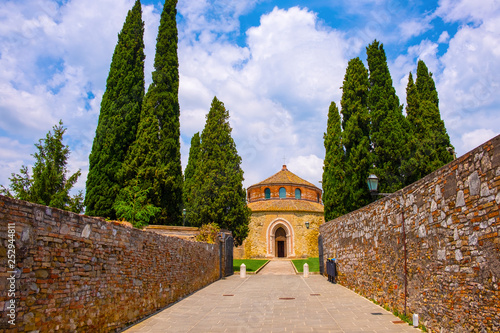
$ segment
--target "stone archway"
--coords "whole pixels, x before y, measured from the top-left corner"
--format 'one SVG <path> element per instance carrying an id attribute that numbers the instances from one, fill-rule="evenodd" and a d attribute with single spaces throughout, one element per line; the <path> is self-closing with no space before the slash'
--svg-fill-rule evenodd
<path id="1" fill-rule="evenodd" d="M 278 218 L 271 222 L 268 228 L 266 237 L 267 245 L 266 247 L 267 251 L 266 257 L 295 257 L 294 246 L 294 232 L 292 227 L 290 223 L 284 219 Z"/>

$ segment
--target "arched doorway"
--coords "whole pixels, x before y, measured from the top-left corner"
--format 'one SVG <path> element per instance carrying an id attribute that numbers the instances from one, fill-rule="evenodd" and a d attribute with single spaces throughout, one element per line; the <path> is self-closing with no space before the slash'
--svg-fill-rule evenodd
<path id="1" fill-rule="evenodd" d="M 269 224 L 267 229 L 266 236 L 267 258 L 280 257 L 295 257 L 294 244 L 294 230 L 289 222 L 282 218 L 277 218 Z"/>
<path id="2" fill-rule="evenodd" d="M 285 230 L 281 227 L 280 227 L 276 230 L 275 235 L 276 246 L 275 244 L 276 251 L 276 257 L 280 257 L 282 258 L 287 257 L 286 245 L 286 241 L 287 239 Z"/>

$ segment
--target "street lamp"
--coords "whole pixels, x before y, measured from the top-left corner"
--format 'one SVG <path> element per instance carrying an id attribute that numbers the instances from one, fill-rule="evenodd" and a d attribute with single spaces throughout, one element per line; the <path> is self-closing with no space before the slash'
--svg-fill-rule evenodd
<path id="1" fill-rule="evenodd" d="M 308 222 L 305 222 L 306 229 L 309 229 L 310 222 L 306 221 Z"/>
<path id="2" fill-rule="evenodd" d="M 404 258 L 404 314 L 406 317 L 407 299 L 407 261 L 406 238 L 405 224 L 404 213 L 404 205 L 401 209 L 402 221 L 403 244 Z M 378 193 L 378 177 L 371 173 L 367 180 L 367 183 L 370 193 L 373 197 L 382 196 L 388 197 L 388 199 L 400 205 L 400 203 L 388 196 L 392 193 Z"/>

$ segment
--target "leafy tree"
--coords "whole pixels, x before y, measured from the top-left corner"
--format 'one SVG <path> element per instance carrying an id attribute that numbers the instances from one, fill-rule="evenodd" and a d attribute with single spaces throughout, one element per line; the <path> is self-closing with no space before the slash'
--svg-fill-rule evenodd
<path id="1" fill-rule="evenodd" d="M 184 175 L 183 199 L 184 205 L 186 208 L 191 199 L 195 184 L 193 176 L 197 167 L 199 151 L 200 149 L 200 136 L 199 131 L 192 136 L 191 142 L 191 147 L 190 147 L 188 163 L 185 170 Z"/>
<path id="2" fill-rule="evenodd" d="M 167 0 L 164 5 L 161 17 L 157 40 L 154 64 L 155 70 L 152 74 L 153 80 L 144 98 L 135 142 L 131 146 L 120 174 L 127 187 L 137 186 L 146 193 L 148 198 L 147 203 L 161 208 L 161 213 L 154 217 L 154 222 L 159 224 L 176 225 L 182 225 L 182 194 L 183 180 L 180 156 L 180 125 L 179 118 L 180 114 L 178 98 L 179 79 L 177 49 L 176 0 Z M 130 191 L 126 187 L 123 192 Z M 137 184 L 132 183 L 137 179 Z"/>
<path id="3" fill-rule="evenodd" d="M 352 211 L 364 206 L 370 202 L 371 198 L 366 183 L 371 165 L 370 160 L 370 141 L 369 132 L 370 126 L 368 110 L 368 93 L 369 89 L 368 72 L 362 62 L 359 58 L 354 58 L 349 61 L 342 88 L 343 92 L 341 102 L 342 112 L 342 140 L 345 150 L 345 190 L 346 194 L 345 207 L 348 212 Z"/>
<path id="4" fill-rule="evenodd" d="M 412 75 L 410 72 L 407 88 L 407 102 L 406 111 L 411 133 L 411 139 L 409 142 L 410 155 L 406 167 L 408 175 L 408 184 L 414 182 L 444 165 L 452 161 L 453 156 L 447 149 L 452 146 L 444 124 L 440 117 L 438 96 L 434 81 L 425 64 L 422 60 L 419 60 L 417 68 L 417 80 L 414 84 Z"/>
<path id="5" fill-rule="evenodd" d="M 119 191 L 123 186 L 117 176 L 130 146 L 135 139 L 144 92 L 144 44 L 143 40 L 144 26 L 142 19 L 141 2 L 137 0 L 133 8 L 129 11 L 122 30 L 118 36 L 118 41 L 113 56 L 107 81 L 106 90 L 102 98 L 100 114 L 92 149 L 89 159 L 89 172 L 87 177 L 85 202 L 87 215 L 115 218 L 116 214 L 113 205 Z"/>
<path id="6" fill-rule="evenodd" d="M 152 204 L 148 203 L 148 193 L 149 189 L 142 189 L 137 185 L 137 181 L 133 181 L 131 185 L 120 192 L 120 195 L 114 205 L 114 208 L 119 216 L 120 216 L 126 221 L 132 223 L 134 227 L 139 228 L 148 224 L 151 219 L 161 212 L 161 208 L 153 206 Z"/>
<path id="7" fill-rule="evenodd" d="M 236 245 L 241 244 L 248 234 L 248 227 L 250 212 L 246 202 L 246 194 L 242 185 L 243 181 L 243 171 L 240 166 L 242 158 L 237 154 L 236 146 L 231 136 L 232 130 L 228 121 L 230 115 L 222 103 L 215 96 L 206 119 L 206 125 L 202 132 L 197 165 L 194 174 L 194 185 L 191 199 L 187 206 L 187 217 L 192 225 L 199 226 L 213 222 L 222 228 L 232 231 Z"/>
<path id="8" fill-rule="evenodd" d="M 329 107 L 327 131 L 324 135 L 324 144 L 326 152 L 324 161 L 322 181 L 323 191 L 323 197 L 325 220 L 328 221 L 343 215 L 348 212 L 346 207 L 347 201 L 346 182 L 344 169 L 345 165 L 345 158 L 344 149 L 342 143 L 342 137 L 340 115 L 336 105 L 333 101 Z"/>
<path id="9" fill-rule="evenodd" d="M 83 195 L 81 191 L 77 195 L 71 196 L 70 191 L 76 182 L 81 174 L 80 169 L 67 179 L 67 163 L 70 153 L 70 148 L 62 143 L 63 137 L 66 130 L 61 120 L 58 125 L 53 126 L 53 134 L 50 130 L 44 139 L 40 139 L 38 144 L 34 144 L 39 151 L 32 155 L 36 160 L 32 170 L 33 177 L 30 177 L 27 166 L 22 166 L 19 174 L 12 173 L 10 189 L 6 188 L 2 185 L 0 193 L 7 196 L 48 206 L 80 213 L 83 208 Z"/>
<path id="10" fill-rule="evenodd" d="M 367 47 L 367 59 L 369 70 L 369 78 L 370 88 L 368 98 L 368 104 L 370 113 L 371 127 L 370 131 L 373 148 L 373 162 L 375 166 L 373 172 L 380 178 L 380 192 L 393 192 L 403 187 L 405 180 L 400 168 L 407 157 L 407 144 L 406 120 L 402 113 L 402 107 L 392 85 L 392 79 L 390 75 L 385 52 L 382 45 L 376 40 Z"/>

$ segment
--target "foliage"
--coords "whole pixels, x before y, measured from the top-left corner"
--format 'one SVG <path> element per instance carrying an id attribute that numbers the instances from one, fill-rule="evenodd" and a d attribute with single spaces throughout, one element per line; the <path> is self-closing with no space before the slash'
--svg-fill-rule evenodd
<path id="1" fill-rule="evenodd" d="M 156 207 L 151 204 L 147 203 L 148 189 L 145 190 L 140 188 L 136 182 L 130 187 L 128 187 L 121 191 L 119 196 L 113 207 L 116 211 L 118 217 L 123 219 L 128 222 L 132 223 L 133 226 L 137 228 L 147 225 L 152 218 L 162 210 L 158 207 Z"/>
<path id="2" fill-rule="evenodd" d="M 201 141 L 197 165 L 193 176 L 194 182 L 192 196 L 186 207 L 188 219 L 191 225 L 198 226 L 211 222 L 215 222 L 222 228 L 232 231 L 236 245 L 241 244 L 248 234 L 248 227 L 250 212 L 246 202 L 246 193 L 242 185 L 243 181 L 243 171 L 240 166 L 241 160 L 231 135 L 232 130 L 229 124 L 229 114 L 222 103 L 215 96 L 206 119 L 205 127 L 201 135 Z"/>
<path id="3" fill-rule="evenodd" d="M 370 135 L 373 147 L 373 162 L 375 166 L 373 171 L 379 178 L 380 192 L 393 192 L 403 187 L 404 181 L 401 172 L 401 165 L 406 157 L 407 147 L 407 130 L 406 120 L 402 113 L 402 108 L 399 104 L 399 100 L 394 89 L 388 67 L 385 52 L 382 45 L 376 40 L 367 47 L 367 59 L 369 70 L 369 78 L 370 88 L 368 98 L 368 102 L 371 124 Z"/>
<path id="4" fill-rule="evenodd" d="M 371 165 L 370 140 L 370 123 L 368 111 L 368 72 L 362 62 L 359 58 L 355 58 L 349 61 L 344 80 L 342 89 L 343 91 L 341 103 L 342 109 L 342 124 L 343 128 L 342 137 L 346 157 L 345 164 L 345 188 L 346 194 L 345 207 L 348 212 L 355 210 L 368 204 L 371 199 L 366 183 Z"/>
<path id="5" fill-rule="evenodd" d="M 214 244 L 220 231 L 220 227 L 215 223 L 211 222 L 212 223 L 205 224 L 200 227 L 200 233 L 196 236 L 195 240 L 199 242 L 204 242 L 212 244 Z"/>
<path id="6" fill-rule="evenodd" d="M 164 5 L 161 17 L 157 40 L 154 64 L 155 70 L 152 74 L 153 80 L 144 98 L 136 138 L 128 153 L 120 173 L 121 178 L 128 188 L 136 186 L 147 193 L 147 203 L 160 208 L 161 212 L 153 218 L 156 224 L 177 225 L 182 225 L 182 194 L 183 180 L 180 156 L 180 125 L 179 118 L 180 114 L 178 98 L 179 80 L 177 51 L 176 0 L 167 0 Z M 132 183 L 134 179 L 138 180 L 137 184 Z M 123 191 L 130 191 L 126 187 Z"/>
<path id="7" fill-rule="evenodd" d="M 184 206 L 187 207 L 192 198 L 195 185 L 194 178 L 194 174 L 197 167 L 199 151 L 200 149 L 200 138 L 199 131 L 192 136 L 191 142 L 191 147 L 190 147 L 188 163 L 185 170 L 184 175 L 183 198 Z"/>
<path id="8" fill-rule="evenodd" d="M 323 197 L 325 220 L 329 221 L 337 217 L 344 215 L 347 211 L 345 206 L 346 202 L 345 163 L 345 159 L 344 150 L 342 144 L 342 140 L 340 120 L 340 115 L 336 104 L 332 102 L 329 109 L 328 118 L 327 131 L 324 135 L 324 144 L 326 152 L 324 161 L 322 181 L 323 189 Z"/>
<path id="9" fill-rule="evenodd" d="M 20 170 L 20 174 L 12 173 L 10 189 L 1 185 L 0 193 L 7 196 L 48 206 L 80 213 L 83 208 L 83 194 L 80 192 L 73 196 L 69 195 L 71 190 L 81 174 L 79 170 L 67 178 L 67 163 L 70 153 L 69 147 L 63 144 L 63 136 L 67 129 L 63 127 L 62 121 L 57 125 L 53 126 L 53 134 L 50 130 L 44 139 L 40 139 L 35 146 L 39 151 L 32 155 L 36 160 L 32 170 L 32 178 L 29 173 L 28 167 L 23 165 Z"/>
<path id="10" fill-rule="evenodd" d="M 118 41 L 115 48 L 107 80 L 106 89 L 102 99 L 98 124 L 89 160 L 89 172 L 87 177 L 85 202 L 87 215 L 107 217 L 113 219 L 117 216 L 113 206 L 119 191 L 124 186 L 117 176 L 129 148 L 135 139 L 144 95 L 144 44 L 143 40 L 144 26 L 142 19 L 141 2 L 137 0 L 133 8 L 129 11 L 121 32 L 118 36 Z"/>
<path id="11" fill-rule="evenodd" d="M 407 88 L 407 105 L 406 110 L 412 139 L 409 143 L 410 156 L 404 170 L 408 175 L 407 185 L 421 178 L 453 160 L 453 155 L 447 149 L 452 148 L 444 123 L 441 119 L 439 109 L 439 101 L 437 92 L 432 75 L 428 70 L 424 62 L 420 60 L 417 67 L 417 77 L 415 85 L 412 76 L 410 72 Z"/>

